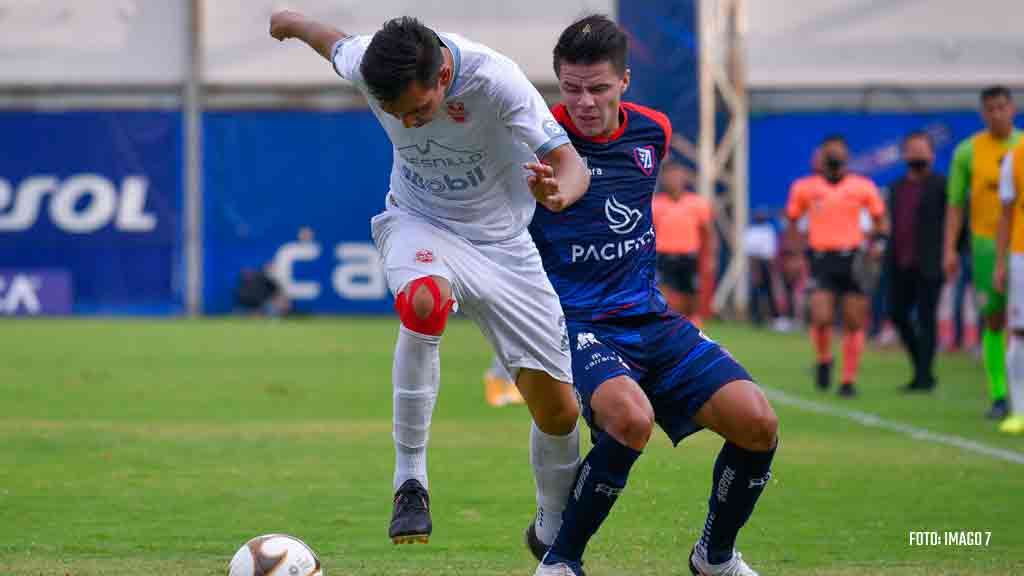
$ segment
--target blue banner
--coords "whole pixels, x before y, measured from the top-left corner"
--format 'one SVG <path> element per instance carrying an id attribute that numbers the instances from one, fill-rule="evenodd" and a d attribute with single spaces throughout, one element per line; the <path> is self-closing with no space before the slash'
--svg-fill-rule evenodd
<path id="1" fill-rule="evenodd" d="M 33 300 L 24 292 L 29 285 L 37 285 L 44 300 L 61 293 L 56 278 L 69 278 L 73 313 L 132 314 L 171 314 L 183 310 L 183 293 L 180 216 L 182 203 L 181 168 L 181 117 L 179 112 L 146 111 L 78 111 L 74 112 L 0 112 L 0 134 L 4 135 L 0 158 L 0 266 L 12 275 L 8 278 L 47 278 L 46 282 L 20 283 L 19 303 Z"/>
<path id="2" fill-rule="evenodd" d="M 651 2 L 635 3 L 620 2 L 618 20 L 630 36 L 629 66 L 631 71 L 630 86 L 624 99 L 661 111 L 671 119 L 675 138 L 676 159 L 681 160 L 685 150 L 695 150 L 699 129 L 699 85 L 698 81 L 699 45 L 697 34 L 697 14 L 695 0 L 663 0 Z M 691 166 L 696 158 L 689 158 Z"/>
<path id="3" fill-rule="evenodd" d="M 378 313 L 391 311 L 391 300 L 370 233 L 370 219 L 383 209 L 391 165 L 391 144 L 370 111 L 343 112 L 273 111 L 245 112 L 209 112 L 204 118 L 204 272 L 204 312 L 219 314 L 237 309 L 236 294 L 240 280 L 246 270 L 266 269 L 279 281 L 297 313 Z"/>
<path id="4" fill-rule="evenodd" d="M 750 201 L 751 207 L 779 211 L 785 205 L 791 182 L 810 173 L 810 161 L 814 150 L 827 135 L 836 134 L 844 136 L 849 144 L 851 157 L 850 168 L 872 179 L 880 186 L 887 186 L 904 172 L 901 156 L 902 139 L 910 132 L 922 130 L 930 134 L 936 146 L 935 170 L 947 174 L 954 149 L 958 143 L 984 127 L 978 113 L 974 111 L 950 111 L 933 113 L 790 113 L 753 116 L 750 125 Z"/>

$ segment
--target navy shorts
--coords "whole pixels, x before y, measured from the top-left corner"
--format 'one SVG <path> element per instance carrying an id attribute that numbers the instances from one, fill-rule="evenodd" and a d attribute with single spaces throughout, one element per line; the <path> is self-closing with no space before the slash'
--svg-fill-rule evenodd
<path id="1" fill-rule="evenodd" d="M 683 316 L 672 311 L 631 317 L 613 318 L 589 322 L 569 320 L 567 324 L 571 347 L 573 380 L 583 415 L 592 430 L 598 431 L 590 405 L 591 396 L 604 381 L 626 374 L 639 384 L 652 404 L 657 422 L 675 445 L 701 428 L 692 420 L 702 406 L 723 386 L 735 380 L 752 380 L 750 374 L 720 345 L 707 337 Z"/>

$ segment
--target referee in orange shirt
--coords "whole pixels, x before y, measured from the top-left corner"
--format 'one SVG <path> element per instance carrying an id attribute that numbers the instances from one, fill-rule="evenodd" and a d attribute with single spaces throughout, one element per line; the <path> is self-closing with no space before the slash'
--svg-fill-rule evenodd
<path id="1" fill-rule="evenodd" d="M 673 162 L 667 162 L 663 165 L 659 178 L 660 193 L 653 199 L 653 216 L 656 244 L 658 284 L 670 307 L 687 318 L 699 328 L 702 323 L 698 298 L 698 272 L 701 268 L 701 263 L 713 258 L 715 242 L 712 205 L 708 200 L 693 192 L 689 185 L 690 173 L 683 165 Z"/>
<path id="2" fill-rule="evenodd" d="M 865 238 L 860 222 L 861 210 L 867 210 L 874 222 L 867 256 L 876 262 L 880 261 L 885 245 L 887 230 L 884 204 L 874 183 L 866 177 L 848 173 L 849 149 L 843 136 L 829 136 L 822 143 L 823 174 L 798 180 L 792 186 L 785 213 L 793 226 L 805 213 L 808 217 L 808 242 L 811 252 L 811 336 L 817 355 L 816 384 L 822 391 L 830 387 L 832 367 L 831 339 L 836 297 L 841 299 L 843 322 L 843 368 L 839 395 L 847 397 L 854 396 L 859 361 L 865 345 L 864 327 L 868 312 L 869 300 L 862 278 L 858 277 L 856 262 L 860 258 Z"/>

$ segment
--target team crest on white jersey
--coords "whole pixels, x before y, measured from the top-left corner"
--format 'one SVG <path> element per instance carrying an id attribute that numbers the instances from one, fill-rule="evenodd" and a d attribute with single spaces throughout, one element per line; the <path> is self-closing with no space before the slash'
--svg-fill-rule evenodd
<path id="1" fill-rule="evenodd" d="M 578 333 L 577 336 L 577 350 L 581 351 L 586 349 L 593 345 L 599 344 L 599 342 L 596 338 L 593 333 Z"/>
<path id="2" fill-rule="evenodd" d="M 654 146 L 650 145 L 640 147 L 634 147 L 634 158 L 638 166 L 646 176 L 650 176 L 654 173 L 655 167 L 655 151 Z"/>
<path id="3" fill-rule="evenodd" d="M 468 114 L 464 103 L 460 101 L 452 101 L 447 103 L 447 112 L 452 121 L 462 124 L 466 122 Z"/>
<path id="4" fill-rule="evenodd" d="M 631 208 L 618 201 L 614 196 L 610 196 L 605 203 L 605 214 L 608 219 L 610 228 L 615 232 L 619 234 L 630 234 L 636 227 L 642 218 L 642 214 L 639 210 Z"/>

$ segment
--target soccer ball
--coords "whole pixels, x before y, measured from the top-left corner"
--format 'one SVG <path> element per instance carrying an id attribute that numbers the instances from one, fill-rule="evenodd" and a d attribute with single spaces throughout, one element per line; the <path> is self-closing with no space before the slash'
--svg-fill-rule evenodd
<path id="1" fill-rule="evenodd" d="M 268 534 L 251 539 L 236 552 L 229 564 L 228 576 L 323 576 L 320 562 L 315 552 L 307 545 L 297 538 L 284 534 Z"/>

